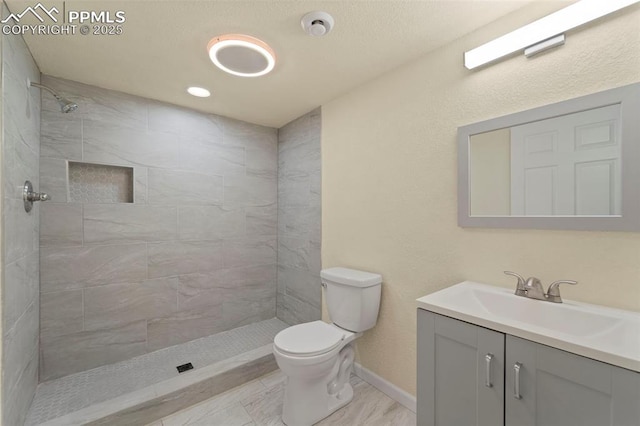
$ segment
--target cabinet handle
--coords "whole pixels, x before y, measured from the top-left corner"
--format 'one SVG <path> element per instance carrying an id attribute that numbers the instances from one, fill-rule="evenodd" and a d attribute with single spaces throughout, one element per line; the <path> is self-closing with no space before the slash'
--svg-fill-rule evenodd
<path id="1" fill-rule="evenodd" d="M 520 393 L 520 372 L 522 365 L 521 363 L 517 362 L 514 365 L 514 397 L 516 399 L 522 399 L 522 397 Z"/>
<path id="2" fill-rule="evenodd" d="M 485 365 L 486 369 L 485 380 L 485 386 L 489 388 L 493 387 L 493 385 L 491 381 L 491 369 L 492 361 L 494 357 L 494 355 L 490 353 L 489 353 L 485 355 Z"/>

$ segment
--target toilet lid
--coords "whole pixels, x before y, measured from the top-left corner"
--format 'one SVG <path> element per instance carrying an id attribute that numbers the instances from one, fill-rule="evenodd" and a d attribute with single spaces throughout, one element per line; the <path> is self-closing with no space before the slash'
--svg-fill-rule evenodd
<path id="1" fill-rule="evenodd" d="M 289 327 L 277 334 L 274 339 L 275 346 L 280 350 L 286 353 L 297 356 L 310 356 L 317 355 L 328 352 L 338 346 L 345 337 L 346 333 L 335 327 L 322 321 L 314 321 Z"/>

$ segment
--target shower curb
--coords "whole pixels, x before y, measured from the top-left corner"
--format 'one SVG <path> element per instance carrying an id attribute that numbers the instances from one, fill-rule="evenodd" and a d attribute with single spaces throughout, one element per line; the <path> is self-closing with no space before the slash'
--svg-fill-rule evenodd
<path id="1" fill-rule="evenodd" d="M 42 423 L 38 426 L 108 425 L 113 426 L 139 424 L 148 424 L 257 378 L 277 369 L 277 365 L 272 352 L 272 345 L 268 344 L 261 347 L 205 367 L 188 371 L 182 375 L 112 399 L 82 409 Z"/>

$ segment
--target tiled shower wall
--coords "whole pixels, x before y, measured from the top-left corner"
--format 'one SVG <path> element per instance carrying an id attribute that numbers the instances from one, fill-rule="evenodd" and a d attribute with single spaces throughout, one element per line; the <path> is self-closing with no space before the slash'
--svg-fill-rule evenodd
<path id="1" fill-rule="evenodd" d="M 43 82 L 78 103 L 78 111 L 63 115 L 54 99 L 45 92 L 42 97 L 41 188 L 52 196 L 52 201 L 42 204 L 40 245 L 41 291 L 41 381 L 114 362 L 260 320 L 276 316 L 277 166 L 277 130 L 182 108 L 74 82 L 43 76 Z M 67 161 L 133 167 L 134 203 L 70 202 L 68 196 Z"/>
<path id="2" fill-rule="evenodd" d="M 321 252 L 321 155 L 320 147 L 321 135 L 321 111 L 319 108 L 279 128 L 278 163 L 278 276 L 277 317 L 290 324 L 296 324 L 321 319 L 321 288 L 320 284 Z"/>
<path id="3" fill-rule="evenodd" d="M 38 164 L 40 133 L 40 90 L 27 87 L 27 78 L 39 82 L 40 73 L 22 37 L 17 35 L 2 35 L 2 241 L 3 247 L 1 263 L 2 285 L 2 417 L 0 423 L 4 425 L 22 425 L 34 394 L 38 379 L 39 302 L 38 293 L 38 226 L 39 206 L 37 202 L 29 214 L 24 210 L 22 198 L 22 186 L 28 178 L 37 190 L 39 184 Z M 4 3 L 2 16 L 8 16 Z"/>

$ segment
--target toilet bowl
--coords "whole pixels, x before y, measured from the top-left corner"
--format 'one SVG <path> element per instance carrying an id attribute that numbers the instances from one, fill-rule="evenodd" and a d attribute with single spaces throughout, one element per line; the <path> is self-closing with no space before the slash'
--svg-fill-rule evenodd
<path id="1" fill-rule="evenodd" d="M 290 327 L 278 334 L 274 340 L 273 352 L 278 365 L 288 379 L 285 388 L 282 419 L 285 424 L 291 426 L 304 426 L 311 425 L 329 415 L 349 402 L 353 397 L 353 390 L 349 382 L 355 353 L 350 343 L 362 334 L 342 329 L 334 324 L 329 324 L 322 321 L 315 321 Z"/>
<path id="2" fill-rule="evenodd" d="M 276 335 L 273 345 L 273 351 L 277 364 L 286 376 L 282 420 L 288 426 L 309 426 L 328 416 L 351 401 L 353 397 L 353 389 L 349 382 L 355 354 L 351 343 L 376 324 L 379 307 L 381 279 L 380 275 L 343 268 L 332 268 L 321 271 L 322 284 L 326 291 L 326 298 L 330 316 L 335 320 L 331 324 L 321 321 L 314 321 L 289 327 Z"/>

